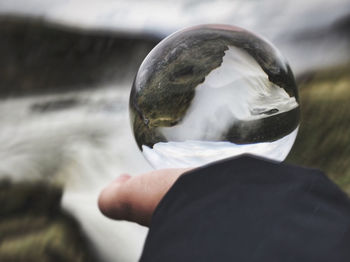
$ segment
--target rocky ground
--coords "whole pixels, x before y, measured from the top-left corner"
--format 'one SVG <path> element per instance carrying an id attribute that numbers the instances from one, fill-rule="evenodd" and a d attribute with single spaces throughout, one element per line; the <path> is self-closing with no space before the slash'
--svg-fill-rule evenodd
<path id="1" fill-rule="evenodd" d="M 0 33 L 1 37 L 0 46 L 0 97 L 12 95 L 31 94 L 47 92 L 56 92 L 101 85 L 107 82 L 132 78 L 143 59 L 159 40 L 149 36 L 137 36 L 117 34 L 111 32 L 91 31 L 83 31 L 52 24 L 36 19 L 4 16 L 0 17 Z"/>
<path id="2" fill-rule="evenodd" d="M 5 262 L 73 262 L 97 261 L 94 252 L 81 230 L 79 225 L 72 216 L 63 211 L 60 206 L 62 192 L 60 188 L 39 182 L 40 183 L 19 183 L 13 184 L 8 181 L 1 181 L 0 186 L 0 261 Z"/>

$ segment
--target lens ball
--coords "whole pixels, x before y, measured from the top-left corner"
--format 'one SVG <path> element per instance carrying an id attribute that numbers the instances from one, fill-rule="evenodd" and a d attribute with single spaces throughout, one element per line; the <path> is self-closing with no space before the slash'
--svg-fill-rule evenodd
<path id="1" fill-rule="evenodd" d="M 300 119 L 298 92 L 293 74 L 287 62 L 273 45 L 254 34 L 240 28 L 226 25 L 202 25 L 178 31 L 163 40 L 150 52 L 141 65 L 135 77 L 130 96 L 130 118 L 134 136 L 138 146 L 148 161 L 156 168 L 183 167 L 194 167 L 232 156 L 248 153 L 279 161 L 283 161 L 288 154 L 296 138 Z"/>

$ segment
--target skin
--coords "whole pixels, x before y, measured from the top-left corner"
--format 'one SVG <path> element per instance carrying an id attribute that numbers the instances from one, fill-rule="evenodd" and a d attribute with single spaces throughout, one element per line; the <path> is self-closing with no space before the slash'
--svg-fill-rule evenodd
<path id="1" fill-rule="evenodd" d="M 138 223 L 144 226 L 149 226 L 151 221 L 152 215 L 160 201 L 178 178 L 184 173 L 190 169 L 160 169 L 136 176 L 132 176 L 128 174 L 122 174 L 108 185 L 99 195 L 98 204 L 100 211 L 107 217 L 118 220 L 125 220 Z"/>

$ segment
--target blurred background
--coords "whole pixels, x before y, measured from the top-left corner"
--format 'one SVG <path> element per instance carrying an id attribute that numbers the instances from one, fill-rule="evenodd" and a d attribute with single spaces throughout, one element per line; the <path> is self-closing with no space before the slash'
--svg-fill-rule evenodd
<path id="1" fill-rule="evenodd" d="M 108 182 L 123 172 L 137 174 L 151 170 L 139 151 L 133 139 L 128 120 L 128 98 L 133 78 L 144 57 L 161 39 L 182 27 L 206 23 L 223 23 L 239 26 L 261 35 L 277 46 L 290 63 L 298 82 L 302 109 L 302 120 L 298 137 L 287 162 L 321 169 L 346 192 L 350 193 L 350 2 L 346 0 L 281 0 L 182 0 L 178 1 L 152 0 L 0 0 L 0 252 L 0 261 L 137 261 L 147 232 L 146 228 L 131 223 L 111 221 L 100 214 L 97 208 L 97 194 Z"/>

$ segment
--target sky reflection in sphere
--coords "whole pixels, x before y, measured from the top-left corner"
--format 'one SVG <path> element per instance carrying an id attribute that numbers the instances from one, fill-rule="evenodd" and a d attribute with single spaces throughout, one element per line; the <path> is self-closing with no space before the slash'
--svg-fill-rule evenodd
<path id="1" fill-rule="evenodd" d="M 292 71 L 277 49 L 268 42 L 249 32 L 237 27 L 222 25 L 203 25 L 178 31 L 162 41 L 150 52 L 141 65 L 136 75 L 130 95 L 130 119 L 136 142 L 148 161 L 156 168 L 193 167 L 221 159 L 246 153 L 250 153 L 282 162 L 288 154 L 295 140 L 298 130 L 300 113 L 297 88 Z"/>

